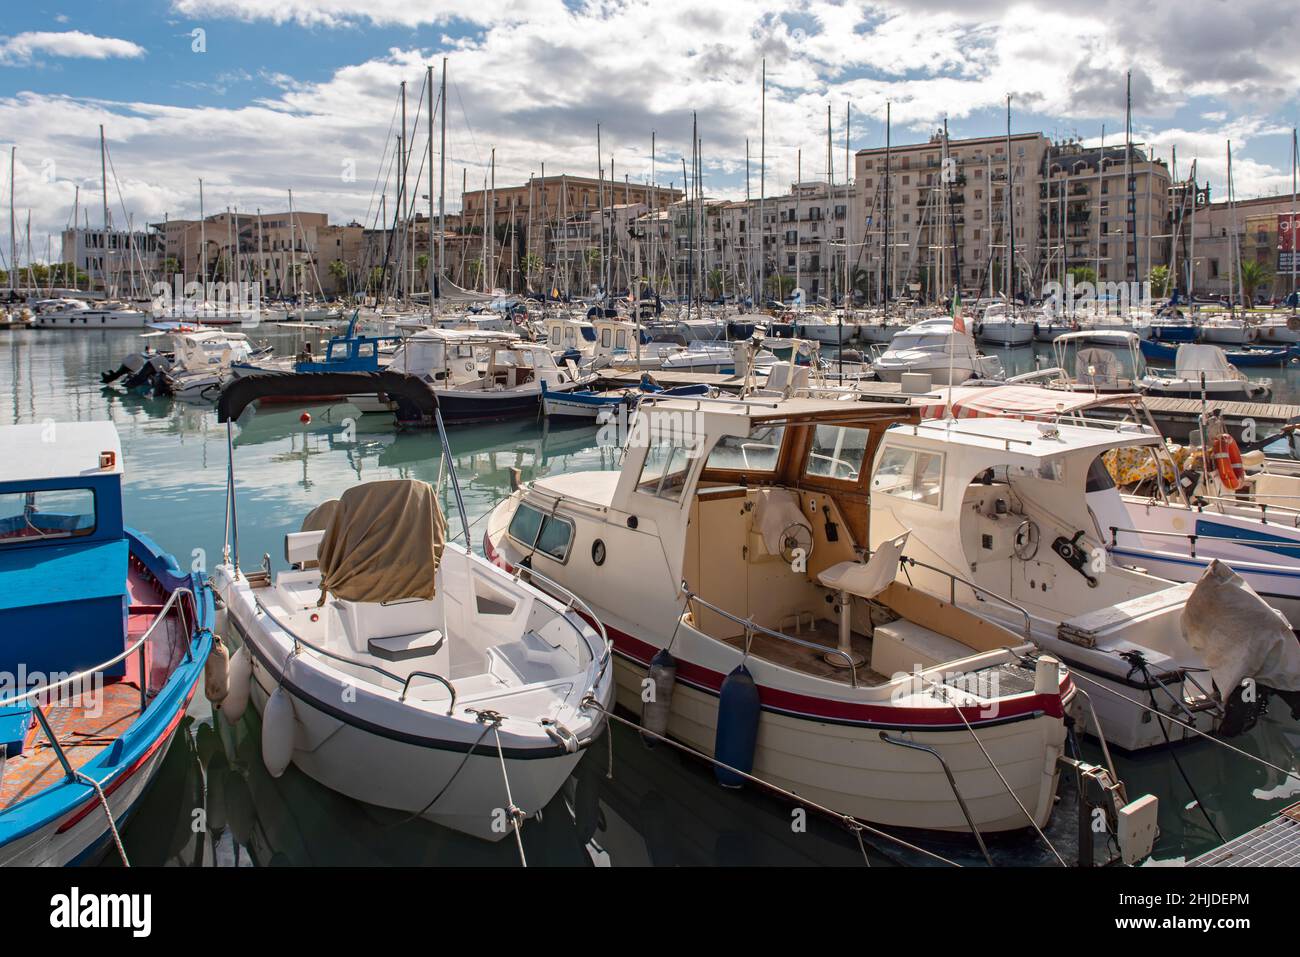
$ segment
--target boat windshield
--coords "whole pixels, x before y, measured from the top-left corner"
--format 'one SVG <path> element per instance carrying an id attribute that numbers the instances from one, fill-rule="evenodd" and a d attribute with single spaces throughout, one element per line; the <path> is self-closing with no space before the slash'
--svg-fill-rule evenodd
<path id="1" fill-rule="evenodd" d="M 56 539 L 80 537 L 92 534 L 96 527 L 95 494 L 90 488 L 30 491 L 0 492 L 0 545 L 21 543 L 37 539 Z"/>
<path id="2" fill-rule="evenodd" d="M 775 471 L 784 434 L 784 426 L 760 426 L 752 429 L 748 436 L 731 435 L 722 437 L 714 446 L 706 463 L 706 468 L 734 471 Z"/>

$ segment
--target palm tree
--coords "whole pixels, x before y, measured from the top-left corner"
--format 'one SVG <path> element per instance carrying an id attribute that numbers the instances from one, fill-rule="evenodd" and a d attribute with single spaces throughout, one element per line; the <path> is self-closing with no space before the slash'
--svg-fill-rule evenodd
<path id="1" fill-rule="evenodd" d="M 707 286 L 711 297 L 716 298 L 720 297 L 722 293 L 723 277 L 723 272 L 719 269 L 715 268 L 710 271 L 707 276 Z"/>
<path id="2" fill-rule="evenodd" d="M 335 260 L 329 263 L 327 269 L 328 273 L 334 281 L 337 287 L 341 289 L 345 287 L 346 282 L 348 275 L 348 269 L 346 264 L 341 260 Z"/>
<path id="3" fill-rule="evenodd" d="M 1258 261 L 1242 261 L 1240 267 L 1240 280 L 1245 299 L 1246 308 L 1253 308 L 1256 290 L 1271 281 L 1272 273 L 1268 266 Z"/>

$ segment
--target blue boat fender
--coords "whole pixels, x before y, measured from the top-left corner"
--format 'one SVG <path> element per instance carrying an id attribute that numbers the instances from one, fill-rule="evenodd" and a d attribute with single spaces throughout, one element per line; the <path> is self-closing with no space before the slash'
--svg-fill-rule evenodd
<path id="1" fill-rule="evenodd" d="M 675 659 L 667 649 L 660 649 L 652 658 L 645 681 L 642 686 L 642 709 L 641 724 L 647 730 L 658 735 L 666 735 L 676 675 L 677 665 Z M 643 735 L 643 742 L 649 747 L 654 747 L 655 739 Z"/>
<path id="2" fill-rule="evenodd" d="M 759 693 L 752 675 L 742 662 L 727 676 L 722 685 L 719 698 L 717 726 L 715 744 L 715 758 L 727 767 L 715 766 L 715 774 L 722 787 L 741 788 L 745 779 L 735 772 L 751 773 L 753 768 L 760 712 Z"/>

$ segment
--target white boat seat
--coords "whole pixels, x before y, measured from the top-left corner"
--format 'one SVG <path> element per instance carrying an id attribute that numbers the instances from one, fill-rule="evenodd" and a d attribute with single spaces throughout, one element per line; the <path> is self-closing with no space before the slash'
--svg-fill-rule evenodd
<path id="1" fill-rule="evenodd" d="M 1060 623 L 1057 636 L 1062 640 L 1088 648 L 1104 647 L 1109 648 L 1124 640 L 1135 641 L 1140 645 L 1145 645 L 1144 639 L 1153 640 L 1167 633 L 1173 636 L 1181 635 L 1181 613 L 1196 586 L 1194 581 L 1169 587 L 1155 592 L 1076 616 Z M 1153 641 L 1157 645 L 1167 644 L 1163 641 Z"/>
<path id="2" fill-rule="evenodd" d="M 974 650 L 960 642 L 911 621 L 899 620 L 875 626 L 872 642 L 871 669 L 879 674 L 891 677 L 897 674 L 932 668 L 944 663 L 975 654 Z"/>
<path id="3" fill-rule="evenodd" d="M 394 662 L 399 662 L 437 654 L 445 640 L 443 633 L 436 629 L 430 631 L 380 638 L 373 638 L 368 641 L 368 650 L 377 657 Z"/>
<path id="4" fill-rule="evenodd" d="M 285 535 L 285 560 L 291 565 L 305 565 L 309 562 L 316 562 L 318 558 L 318 552 L 325 533 L 324 529 L 312 531 L 289 533 Z"/>
<path id="5" fill-rule="evenodd" d="M 902 552 L 910 533 L 905 533 L 879 546 L 866 562 L 848 561 L 840 562 L 825 569 L 817 576 L 820 584 L 833 590 L 865 599 L 871 599 L 886 589 L 896 577 Z"/>

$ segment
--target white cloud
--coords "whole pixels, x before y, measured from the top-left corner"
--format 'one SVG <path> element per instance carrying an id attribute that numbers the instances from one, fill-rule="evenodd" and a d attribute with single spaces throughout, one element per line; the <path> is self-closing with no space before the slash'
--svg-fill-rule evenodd
<path id="1" fill-rule="evenodd" d="M 110 37 L 102 37 L 78 31 L 52 32 L 39 31 L 22 33 L 7 37 L 0 37 L 0 64 L 12 66 L 26 64 L 43 57 L 86 58 L 90 59 L 133 58 L 143 56 L 146 52 L 145 48 L 131 41 Z"/>
<path id="2" fill-rule="evenodd" d="M 1085 9 L 1064 0 L 1040 0 L 1010 7 L 992 0 L 877 0 L 760 0 L 702 5 L 696 0 L 443 0 L 437 3 L 378 0 L 173 0 L 174 11 L 189 17 L 294 23 L 319 29 L 360 29 L 371 25 L 447 27 L 435 50 L 405 46 L 361 62 L 342 65 L 316 83 L 273 72 L 274 66 L 245 62 L 237 81 L 219 76 L 185 76 L 182 81 L 227 89 L 223 107 L 163 105 L 24 93 L 0 101 L 0 131 L 20 131 L 18 197 L 48 229 L 60 229 L 71 208 L 75 183 L 98 192 L 97 124 L 104 122 L 128 206 L 141 220 L 197 213 L 197 177 L 204 177 L 208 212 L 228 206 L 283 208 L 291 186 L 297 207 L 361 219 L 376 201 L 370 192 L 383 155 L 398 82 L 407 80 L 413 124 L 426 63 L 450 57 L 448 189 L 451 209 L 457 207 L 463 169 L 471 189 L 482 185 L 490 149 L 496 148 L 498 183 L 520 181 L 533 172 L 596 174 L 595 125 L 600 121 L 606 162 L 613 155 L 617 180 L 649 174 L 651 130 L 657 132 L 657 180 L 681 185 L 681 155 L 689 153 L 691 112 L 699 111 L 707 192 L 742 196 L 745 140 L 752 144 L 754 190 L 758 183 L 759 71 L 764 58 L 768 69 L 767 190 L 782 190 L 795 176 L 795 151 L 802 148 L 805 177 L 823 172 L 827 103 L 833 108 L 835 178 L 842 178 L 844 103 L 853 103 L 855 146 L 878 145 L 861 134 L 865 118 L 877 125 L 892 101 L 896 143 L 923 136 L 949 116 L 955 132 L 999 126 L 1005 96 L 1012 93 L 1017 131 L 1045 119 L 1094 131 L 1105 121 L 1111 142 L 1123 116 L 1124 74 L 1131 69 L 1140 136 L 1165 154 L 1177 142 L 1181 169 L 1196 155 L 1221 196 L 1223 138 L 1232 136 L 1238 193 L 1243 197 L 1271 189 L 1282 173 L 1252 151 L 1275 145 L 1277 122 L 1300 85 L 1300 62 L 1288 55 L 1243 59 L 1251 51 L 1285 42 L 1286 31 L 1229 28 L 1167 0 L 1138 9 L 1116 0 L 1097 0 Z M 1234 0 L 1234 17 L 1255 25 L 1272 14 L 1266 0 Z M 48 158 L 61 172 L 55 182 L 32 183 L 22 164 L 39 169 Z M 355 182 L 339 177 L 346 160 L 356 164 Z M 414 141 L 419 164 L 424 148 L 422 124 Z M 239 96 L 257 84 L 260 99 Z"/>

